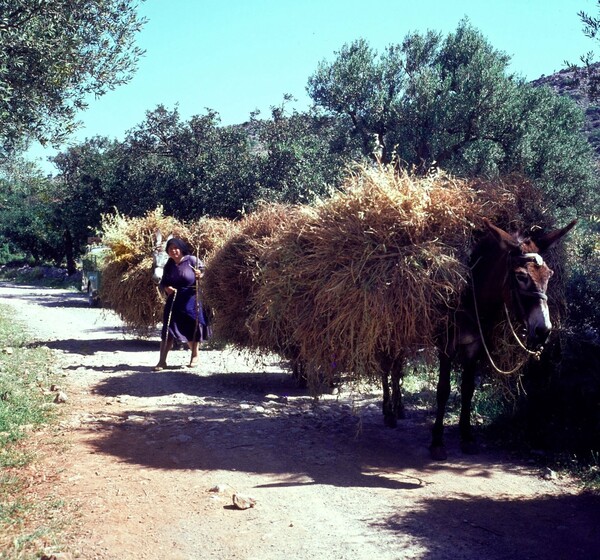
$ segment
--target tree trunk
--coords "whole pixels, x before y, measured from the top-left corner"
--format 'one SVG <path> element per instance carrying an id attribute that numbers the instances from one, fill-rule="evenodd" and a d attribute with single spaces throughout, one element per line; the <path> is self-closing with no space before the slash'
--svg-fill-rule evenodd
<path id="1" fill-rule="evenodd" d="M 67 265 L 67 271 L 68 275 L 74 274 L 77 270 L 76 264 L 74 258 L 73 241 L 72 236 L 68 228 L 64 231 L 65 250 Z"/>

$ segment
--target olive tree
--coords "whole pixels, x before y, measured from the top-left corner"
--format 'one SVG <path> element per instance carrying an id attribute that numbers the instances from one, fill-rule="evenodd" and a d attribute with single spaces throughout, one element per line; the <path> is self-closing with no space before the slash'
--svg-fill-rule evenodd
<path id="1" fill-rule="evenodd" d="M 77 111 L 85 107 L 88 96 L 99 96 L 131 79 L 142 51 L 134 45 L 135 38 L 145 21 L 137 15 L 137 3 L 133 0 L 0 0 L 0 156 L 5 156 L 25 146 L 30 139 L 46 142 L 58 143 L 74 129 Z"/>
<path id="2" fill-rule="evenodd" d="M 461 176 L 492 175 L 520 172 L 537 181 L 558 209 L 574 205 L 583 208 L 596 187 L 591 150 L 581 131 L 583 115 L 574 103 L 547 90 L 537 89 L 508 72 L 509 57 L 495 48 L 466 20 L 462 20 L 454 32 L 445 37 L 433 32 L 409 34 L 401 44 L 391 45 L 380 55 L 362 39 L 342 47 L 333 62 L 322 62 L 308 81 L 308 91 L 316 106 L 345 120 L 348 135 L 360 137 L 364 155 L 385 163 L 393 161 L 422 172 L 435 165 Z"/>

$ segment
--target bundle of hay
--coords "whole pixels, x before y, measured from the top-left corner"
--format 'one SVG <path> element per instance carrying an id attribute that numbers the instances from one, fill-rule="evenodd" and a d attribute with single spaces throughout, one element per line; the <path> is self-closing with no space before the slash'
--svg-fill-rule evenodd
<path id="1" fill-rule="evenodd" d="M 209 262 L 216 251 L 239 230 L 239 223 L 223 218 L 216 218 L 204 217 L 197 221 L 188 224 L 187 236 L 185 240 L 189 245 L 195 255 L 205 262 Z"/>
<path id="2" fill-rule="evenodd" d="M 169 235 L 180 238 L 188 243 L 193 253 L 206 262 L 220 245 L 236 231 L 236 225 L 229 220 L 217 218 L 203 218 L 192 224 L 184 224 L 172 217 L 164 215 L 163 209 L 160 207 L 140 218 L 128 218 L 119 214 L 103 216 L 102 227 L 104 243 L 113 250 L 103 271 L 103 281 L 101 289 L 101 297 L 106 306 L 114 310 L 129 328 L 143 335 L 148 334 L 149 330 L 162 320 L 163 298 L 152 280 L 153 251 L 155 247 L 155 233 L 160 230 L 164 242 Z"/>
<path id="3" fill-rule="evenodd" d="M 348 179 L 345 190 L 312 210 L 303 212 L 290 228 L 281 232 L 263 256 L 263 277 L 253 294 L 252 315 L 247 321 L 252 334 L 266 330 L 277 333 L 276 339 L 285 338 L 290 352 L 296 352 L 316 384 L 331 380 L 343 371 L 357 380 L 381 375 L 381 355 L 393 357 L 433 346 L 434 337 L 445 326 L 449 309 L 455 308 L 468 274 L 466 260 L 475 219 L 480 209 L 476 193 L 467 182 L 440 175 L 418 179 L 405 173 L 398 174 L 392 169 L 361 168 Z"/>
<path id="4" fill-rule="evenodd" d="M 211 255 L 210 264 L 207 268 L 202 283 L 203 294 L 208 304 L 215 312 L 213 330 L 215 337 L 242 347 L 257 347 L 246 324 L 254 298 L 253 293 L 262 276 L 262 256 L 265 248 L 270 246 L 272 238 L 288 219 L 292 208 L 282 205 L 265 205 L 254 213 L 247 215 L 238 223 L 236 228 L 228 230 L 232 235 Z"/>
<path id="5" fill-rule="evenodd" d="M 162 298 L 152 280 L 152 254 L 155 244 L 155 232 L 159 230 L 183 237 L 187 236 L 187 228 L 172 217 L 165 216 L 160 207 L 142 217 L 134 218 L 125 217 L 119 214 L 102 216 L 103 241 L 112 250 L 103 269 L 100 296 L 105 306 L 115 311 L 129 328 L 145 336 L 162 318 Z"/>
<path id="6" fill-rule="evenodd" d="M 241 221 L 236 229 L 224 228 L 227 241 L 213 249 L 203 284 L 204 296 L 215 312 L 214 333 L 220 338 L 240 346 L 279 354 L 304 365 L 314 388 L 344 372 L 356 380 L 381 376 L 384 359 L 413 354 L 435 346 L 434 339 L 447 325 L 468 280 L 468 257 L 474 242 L 473 233 L 482 229 L 480 220 L 483 215 L 505 229 L 514 230 L 527 224 L 547 225 L 538 190 L 517 176 L 500 181 L 462 180 L 438 172 L 422 178 L 387 167 L 361 167 L 347 178 L 345 187 L 332 198 L 310 208 L 267 204 Z"/>

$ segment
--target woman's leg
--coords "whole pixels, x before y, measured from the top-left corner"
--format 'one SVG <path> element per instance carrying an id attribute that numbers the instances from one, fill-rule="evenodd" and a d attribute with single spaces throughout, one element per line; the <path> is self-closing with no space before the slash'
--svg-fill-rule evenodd
<path id="1" fill-rule="evenodd" d="M 169 350 L 173 347 L 173 337 L 169 334 L 165 340 L 161 340 L 160 353 L 159 360 L 158 364 L 154 367 L 155 370 L 159 370 L 167 367 L 167 363 L 166 361 Z"/>
<path id="2" fill-rule="evenodd" d="M 191 351 L 191 354 L 190 363 L 188 367 L 195 367 L 198 363 L 198 354 L 199 342 L 197 341 L 190 341 L 189 340 L 188 345 Z"/>

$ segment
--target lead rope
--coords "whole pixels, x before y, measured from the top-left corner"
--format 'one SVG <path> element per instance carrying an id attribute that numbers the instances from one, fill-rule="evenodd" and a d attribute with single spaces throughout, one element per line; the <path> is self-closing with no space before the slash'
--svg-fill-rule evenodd
<path id="1" fill-rule="evenodd" d="M 527 353 L 533 356 L 537 360 L 539 360 L 543 349 L 537 350 L 538 351 L 533 351 L 527 348 L 522 342 L 518 336 L 511 322 L 506 304 L 504 304 L 505 313 L 511 331 L 515 339 L 520 347 Z"/>
<path id="2" fill-rule="evenodd" d="M 488 359 L 492 367 L 499 373 L 505 375 L 511 375 L 520 369 L 524 364 L 526 360 L 524 360 L 519 364 L 512 369 L 507 371 L 500 369 L 495 363 L 492 357 L 484 338 L 483 331 L 479 315 L 475 292 L 475 288 L 473 280 L 473 276 L 471 276 L 472 281 L 473 285 L 473 298 L 476 317 L 481 340 Z"/>

